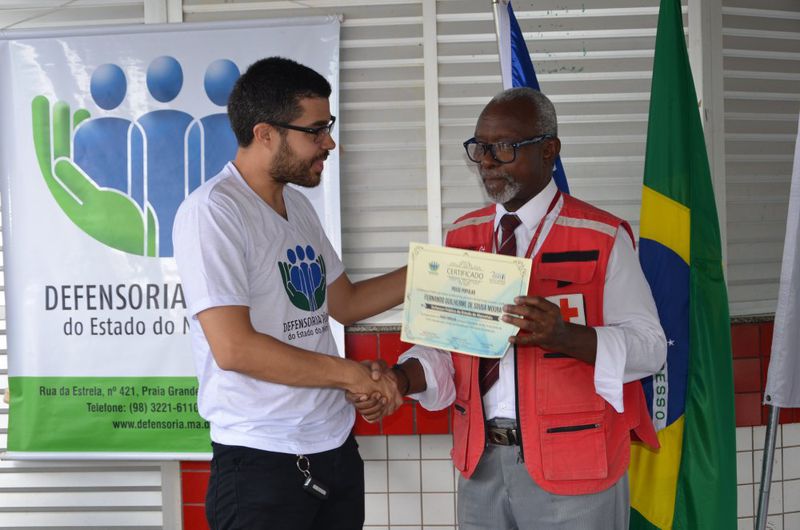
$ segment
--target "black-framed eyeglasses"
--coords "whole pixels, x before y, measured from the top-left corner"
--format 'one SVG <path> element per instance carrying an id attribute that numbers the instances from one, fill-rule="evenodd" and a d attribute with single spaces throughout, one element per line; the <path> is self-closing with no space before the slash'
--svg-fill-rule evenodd
<path id="1" fill-rule="evenodd" d="M 519 148 L 525 145 L 535 144 L 554 137 L 548 133 L 531 138 L 511 143 L 506 142 L 488 143 L 480 142 L 473 137 L 463 143 L 465 149 L 468 157 L 472 162 L 480 163 L 487 152 L 489 152 L 494 160 L 499 163 L 504 164 L 514 162 Z"/>
<path id="2" fill-rule="evenodd" d="M 314 135 L 314 141 L 320 143 L 323 141 L 326 135 L 331 135 L 336 121 L 336 117 L 332 115 L 328 124 L 318 127 L 306 127 L 278 122 L 266 122 L 270 125 Z"/>

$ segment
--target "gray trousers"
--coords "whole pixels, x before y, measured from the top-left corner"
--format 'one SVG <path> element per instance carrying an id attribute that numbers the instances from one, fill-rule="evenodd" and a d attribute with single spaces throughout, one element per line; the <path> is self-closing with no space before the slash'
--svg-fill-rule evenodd
<path id="1" fill-rule="evenodd" d="M 612 487 L 600 493 L 574 496 L 556 495 L 542 490 L 531 478 L 524 464 L 518 461 L 518 447 L 488 444 L 475 472 L 469 480 L 459 476 L 458 489 L 458 523 L 461 530 L 627 530 L 629 519 L 629 490 L 627 473 Z"/>

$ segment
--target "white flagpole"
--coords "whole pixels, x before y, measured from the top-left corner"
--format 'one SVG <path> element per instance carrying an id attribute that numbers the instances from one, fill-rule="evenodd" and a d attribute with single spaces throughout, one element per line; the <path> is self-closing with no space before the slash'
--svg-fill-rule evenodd
<path id="1" fill-rule="evenodd" d="M 511 48 L 510 25 L 507 7 L 509 0 L 493 0 L 492 2 L 500 62 L 502 83 L 504 90 L 512 87 L 513 83 L 511 71 Z"/>

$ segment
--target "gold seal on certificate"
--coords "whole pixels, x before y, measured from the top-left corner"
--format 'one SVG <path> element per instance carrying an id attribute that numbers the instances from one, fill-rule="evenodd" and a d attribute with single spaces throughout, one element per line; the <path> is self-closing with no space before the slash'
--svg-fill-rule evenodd
<path id="1" fill-rule="evenodd" d="M 514 298 L 527 292 L 531 270 L 531 260 L 523 258 L 416 243 L 410 244 L 401 337 L 403 341 L 471 355 L 494 358 L 502 357 L 509 345 L 508 338 L 517 332 L 518 328 L 501 320 L 504 304 L 513 304 Z"/>

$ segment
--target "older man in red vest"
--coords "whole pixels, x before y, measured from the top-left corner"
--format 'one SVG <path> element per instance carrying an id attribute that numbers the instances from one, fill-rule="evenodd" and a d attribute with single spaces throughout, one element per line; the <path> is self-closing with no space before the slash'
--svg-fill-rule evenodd
<path id="1" fill-rule="evenodd" d="M 389 373 L 410 396 L 432 411 L 453 405 L 453 463 L 461 472 L 458 488 L 458 519 L 461 530 L 545 529 L 550 530 L 628 529 L 629 501 L 627 474 L 631 436 L 657 446 L 639 379 L 658 371 L 666 359 L 666 342 L 651 293 L 636 257 L 632 232 L 625 221 L 559 191 L 552 179 L 553 164 L 560 150 L 555 111 L 549 98 L 529 88 L 512 88 L 490 100 L 478 119 L 474 137 L 464 143 L 469 160 L 477 164 L 485 191 L 494 204 L 460 217 L 447 233 L 446 246 L 529 257 L 533 262 L 529 292 L 505 307 L 504 320 L 520 328 L 500 362 L 416 346 L 404 354 Z M 381 416 L 380 402 L 363 398 L 355 406 L 370 420 Z"/>

